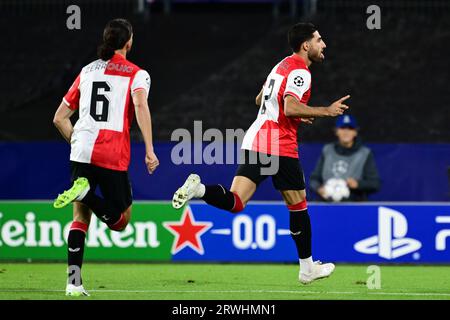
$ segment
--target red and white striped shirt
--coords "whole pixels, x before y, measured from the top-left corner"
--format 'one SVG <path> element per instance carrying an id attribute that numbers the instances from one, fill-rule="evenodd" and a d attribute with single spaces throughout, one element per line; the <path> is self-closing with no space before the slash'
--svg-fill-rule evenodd
<path id="1" fill-rule="evenodd" d="M 113 170 L 124 171 L 128 170 L 130 158 L 130 136 L 129 132 L 134 116 L 134 107 L 131 94 L 139 90 L 145 90 L 148 96 L 151 81 L 148 72 L 140 68 L 127 60 L 122 55 L 116 54 L 109 61 L 97 60 L 84 67 L 63 99 L 70 109 L 74 110 L 79 109 L 79 118 L 75 125 L 71 140 L 71 149 L 70 160 L 85 163 L 90 163 L 97 166 Z"/>
<path id="2" fill-rule="evenodd" d="M 311 94 L 311 74 L 303 59 L 294 54 L 284 59 L 274 67 L 268 76 L 263 88 L 263 93 L 261 105 L 256 119 L 247 131 L 242 144 L 242 149 L 250 150 L 267 154 L 298 158 L 297 129 L 302 120 L 298 117 L 287 117 L 284 112 L 284 98 L 288 95 L 292 96 L 302 103 L 307 104 Z"/>

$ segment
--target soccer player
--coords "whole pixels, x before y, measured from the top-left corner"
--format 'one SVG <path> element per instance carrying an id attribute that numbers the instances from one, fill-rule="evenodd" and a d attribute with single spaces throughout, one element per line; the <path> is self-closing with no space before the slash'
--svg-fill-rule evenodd
<path id="1" fill-rule="evenodd" d="M 81 279 L 81 271 L 86 233 L 88 229 L 92 212 L 113 231 L 123 231 L 127 225 L 131 215 L 132 193 L 127 170 L 130 159 L 130 129 L 134 114 L 142 134 L 146 149 L 145 161 L 149 174 L 153 173 L 159 163 L 153 149 L 151 117 L 147 101 L 150 88 L 150 77 L 148 73 L 126 59 L 127 54 L 132 47 L 133 35 L 131 23 L 124 19 L 115 19 L 107 23 L 103 35 L 103 42 L 98 49 L 99 59 L 83 67 L 80 73 L 65 96 L 54 116 L 54 123 L 66 141 L 72 145 L 70 154 L 72 187 L 58 196 L 54 203 L 54 208 L 61 208 L 73 202 L 73 220 L 68 237 L 68 255 L 69 277 L 66 289 L 66 295 L 73 296 L 89 295 L 84 288 Z M 80 117 L 73 128 L 70 119 L 77 109 Z M 94 193 L 98 185 L 103 197 Z M 70 270 L 74 272 L 75 276 L 70 274 Z"/>
<path id="2" fill-rule="evenodd" d="M 260 106 L 257 118 L 246 133 L 242 145 L 245 160 L 238 168 L 229 191 L 221 185 L 204 185 L 197 174 L 191 174 L 183 185 L 174 194 L 172 203 L 175 208 L 181 208 L 189 199 L 198 198 L 215 207 L 235 213 L 242 211 L 262 181 L 270 174 L 274 186 L 281 194 L 290 212 L 290 231 L 298 252 L 300 268 L 299 281 L 305 284 L 320 278 L 328 277 L 336 267 L 331 263 L 323 264 L 313 261 L 311 249 L 311 226 L 307 206 L 304 175 L 298 159 L 297 128 L 302 121 L 311 124 L 315 117 L 333 117 L 341 115 L 349 107 L 343 103 L 351 96 L 346 96 L 325 107 L 311 107 L 307 105 L 311 94 L 311 74 L 308 66 L 315 62 L 323 62 L 325 43 L 314 25 L 310 23 L 298 23 L 288 31 L 288 42 L 294 53 L 285 58 L 272 69 L 262 89 L 256 98 L 256 104 Z"/>

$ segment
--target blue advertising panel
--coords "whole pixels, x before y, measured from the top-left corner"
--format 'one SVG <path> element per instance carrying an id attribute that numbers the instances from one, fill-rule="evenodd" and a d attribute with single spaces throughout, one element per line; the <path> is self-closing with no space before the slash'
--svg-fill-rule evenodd
<path id="1" fill-rule="evenodd" d="M 450 144 L 369 144 L 374 154 L 382 183 L 380 191 L 370 196 L 369 200 L 376 201 L 448 201 L 450 193 L 447 172 L 450 165 Z M 50 142 L 26 143 L 0 143 L 0 195 L 0 199 L 53 199 L 56 195 L 69 186 L 70 180 L 69 158 L 70 148 L 69 144 Z M 160 161 L 160 165 L 153 175 L 147 174 L 144 161 L 146 147 L 141 143 L 132 143 L 131 150 L 130 178 L 133 185 L 133 195 L 135 200 L 170 200 L 174 192 L 191 172 L 198 173 L 207 184 L 223 183 L 226 187 L 230 185 L 238 164 L 227 164 L 226 160 L 208 165 L 201 156 L 207 145 L 191 152 L 190 163 L 175 164 L 173 157 L 175 143 L 155 143 L 155 149 Z M 320 155 L 323 144 L 310 143 L 300 145 L 300 159 L 307 181 Z M 281 199 L 280 195 L 273 187 L 271 181 L 267 178 L 259 187 L 252 200 L 272 201 Z M 314 195 L 308 189 L 308 198 L 313 201 Z"/>
<path id="2" fill-rule="evenodd" d="M 309 208 L 313 232 L 313 259 L 332 262 L 367 263 L 371 262 L 382 263 L 450 263 L 450 204 L 390 203 L 358 204 L 316 204 L 310 203 Z M 275 202 L 249 204 L 243 212 L 235 215 L 200 203 L 194 203 L 184 209 L 183 216 L 187 216 L 190 225 L 191 235 L 178 235 L 190 240 L 182 248 L 178 247 L 176 251 L 172 251 L 174 261 L 193 261 L 292 262 L 297 260 L 296 250 L 289 231 L 289 213 L 284 204 Z"/>

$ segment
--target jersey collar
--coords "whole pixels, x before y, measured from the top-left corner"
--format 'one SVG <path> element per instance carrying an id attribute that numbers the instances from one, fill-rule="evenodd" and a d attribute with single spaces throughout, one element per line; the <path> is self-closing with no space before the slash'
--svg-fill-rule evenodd
<path id="1" fill-rule="evenodd" d="M 121 60 L 126 60 L 126 59 L 123 55 L 116 53 L 115 53 L 111 59 L 112 60 L 116 61 Z"/>

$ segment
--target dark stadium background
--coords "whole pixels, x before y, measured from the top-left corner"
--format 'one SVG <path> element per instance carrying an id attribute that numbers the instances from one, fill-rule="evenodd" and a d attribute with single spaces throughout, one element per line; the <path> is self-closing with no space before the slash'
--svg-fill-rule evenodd
<path id="1" fill-rule="evenodd" d="M 156 138 L 161 141 L 170 140 L 170 134 L 175 128 L 192 126 L 192 120 L 203 119 L 205 127 L 226 128 L 247 128 L 254 119 L 254 113 L 248 111 L 270 68 L 289 52 L 286 39 L 286 30 L 294 22 L 300 21 L 302 11 L 301 0 L 298 5 L 298 15 L 294 18 L 290 16 L 288 1 L 280 1 L 279 18 L 274 18 L 273 5 L 270 1 L 214 1 L 174 1 L 170 13 L 165 13 L 160 0 L 148 6 L 148 12 L 141 15 L 137 13 L 137 1 L 102 0 L 92 1 L 17 1 L 0 1 L 0 11 L 2 35 L 0 125 L 0 140 L 5 141 L 27 141 L 60 140 L 58 132 L 49 124 L 56 106 L 81 67 L 95 58 L 104 25 L 111 18 L 120 16 L 129 18 L 133 22 L 135 33 L 135 46 L 129 58 L 150 71 L 153 80 L 150 101 L 154 117 Z M 352 112 L 360 121 L 365 139 L 372 142 L 446 143 L 450 141 L 450 133 L 448 129 L 450 33 L 449 8 L 445 1 L 376 1 L 382 8 L 382 29 L 370 31 L 366 26 L 368 1 L 318 1 L 318 13 L 309 19 L 318 26 L 328 45 L 326 63 L 313 67 L 314 76 L 312 104 L 325 104 L 347 93 L 352 95 Z M 323 142 L 333 138 L 330 128 L 333 122 L 323 120 L 301 133 L 304 142 Z M 65 27 L 68 14 L 64 13 L 69 4 L 79 4 L 82 14 L 82 30 L 69 30 Z"/>
<path id="2" fill-rule="evenodd" d="M 0 0 L 0 299 L 63 299 L 66 276 L 66 233 L 72 221 L 72 206 L 57 210 L 52 207 L 53 198 L 69 187 L 69 147 L 52 123 L 56 108 L 82 67 L 97 58 L 96 53 L 106 21 L 119 17 L 130 19 L 134 29 L 134 46 L 127 58 L 149 72 L 152 79 L 149 102 L 152 115 L 155 149 L 161 163 L 154 175 L 147 174 L 144 159 L 145 151 L 136 122 L 132 129 L 132 156 L 129 170 L 134 200 L 132 221 L 123 233 L 112 233 L 93 215 L 87 237 L 83 281 L 94 299 L 448 299 L 450 295 L 450 124 L 450 2 L 442 0 L 154 0 Z M 206 184 L 221 183 L 229 187 L 237 165 L 174 164 L 170 155 L 176 142 L 170 140 L 172 131 L 181 128 L 193 131 L 193 121 L 202 120 L 203 129 L 247 129 L 259 112 L 254 100 L 272 67 L 290 53 L 287 41 L 287 29 L 298 21 L 310 21 L 317 25 L 327 45 L 325 63 L 312 66 L 312 105 L 326 105 L 347 94 L 351 95 L 349 112 L 357 118 L 362 139 L 373 151 L 381 179 L 381 190 L 370 196 L 368 203 L 319 203 L 308 189 L 308 209 L 312 220 L 314 258 L 337 264 L 336 273 L 328 279 L 303 288 L 297 283 L 298 259 L 290 234 L 288 210 L 268 178 L 259 188 L 243 212 L 233 215 L 196 201 L 180 210 L 173 209 L 170 201 L 174 192 L 191 172 L 199 173 Z M 317 119 L 314 124 L 299 129 L 300 158 L 307 182 L 324 144 L 334 140 L 334 119 Z M 187 216 L 204 228 L 196 245 L 188 241 L 177 243 L 185 228 L 176 235 L 169 226 L 185 225 Z M 381 7 L 381 30 L 369 30 L 366 25 L 368 4 Z M 81 30 L 69 30 L 66 26 L 68 5 L 78 5 L 81 10 Z M 382 290 L 369 289 L 369 263 L 382 270 Z"/>

